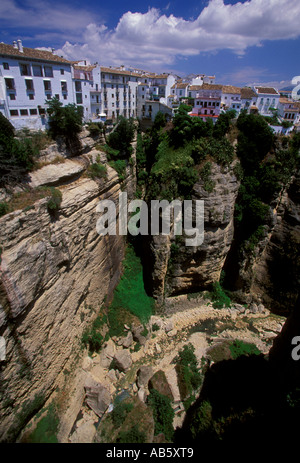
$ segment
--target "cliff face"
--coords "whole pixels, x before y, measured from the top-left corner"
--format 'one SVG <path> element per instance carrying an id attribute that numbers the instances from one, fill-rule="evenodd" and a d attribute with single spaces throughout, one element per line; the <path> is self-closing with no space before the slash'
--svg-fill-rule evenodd
<path id="1" fill-rule="evenodd" d="M 0 432 L 1 440 L 13 440 L 27 421 L 43 404 L 47 398 L 60 383 L 60 376 L 66 365 L 74 359 L 80 348 L 82 333 L 95 317 L 97 310 L 106 296 L 110 295 L 119 279 L 124 251 L 124 240 L 122 236 L 99 236 L 96 230 L 96 223 L 100 215 L 95 210 L 100 199 L 111 199 L 117 203 L 120 185 L 116 172 L 107 165 L 107 178 L 95 181 L 83 175 L 79 179 L 76 165 L 89 163 L 84 157 L 80 160 L 69 160 L 62 164 L 55 183 L 62 193 L 62 202 L 55 216 L 49 214 L 47 207 L 48 198 L 41 199 L 25 209 L 16 211 L 2 217 L 0 222 L 1 262 L 0 311 L 0 329 L 6 343 L 6 359 L 1 364 L 1 421 Z M 47 184 L 47 166 L 32 175 L 32 180 L 40 185 Z M 52 185 L 55 166 L 48 167 Z M 128 176 L 127 181 L 130 188 L 132 178 Z"/>
<path id="2" fill-rule="evenodd" d="M 164 294 L 172 295 L 204 289 L 214 282 L 219 281 L 222 268 L 232 242 L 234 229 L 233 223 L 234 217 L 234 208 L 239 186 L 239 182 L 233 172 L 234 162 L 229 168 L 224 168 L 212 162 L 211 179 L 215 186 L 209 194 L 204 188 L 203 180 L 199 178 L 193 189 L 193 200 L 204 200 L 204 241 L 200 246 L 190 247 L 185 245 L 183 237 L 172 238 L 168 236 L 157 236 L 150 240 L 150 247 L 153 264 L 152 281 L 153 293 L 159 301 L 163 300 Z"/>
<path id="3" fill-rule="evenodd" d="M 266 306 L 271 307 L 273 312 L 277 312 L 283 314 L 289 314 L 295 305 L 300 285 L 300 279 L 299 275 L 300 265 L 299 245 L 300 243 L 300 173 L 298 172 L 293 179 L 289 187 L 279 200 L 273 211 L 273 226 L 270 227 L 266 236 L 258 245 L 253 255 L 247 256 L 241 264 L 240 272 L 240 276 L 243 280 L 245 289 L 255 298 L 262 301 Z"/>

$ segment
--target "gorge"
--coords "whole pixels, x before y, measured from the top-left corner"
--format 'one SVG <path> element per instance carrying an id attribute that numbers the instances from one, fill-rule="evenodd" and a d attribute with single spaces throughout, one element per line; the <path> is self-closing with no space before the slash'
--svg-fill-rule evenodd
<path id="1" fill-rule="evenodd" d="M 295 411 L 299 405 L 299 368 L 297 362 L 291 360 L 291 338 L 300 334 L 298 298 L 300 217 L 299 136 L 289 140 L 277 138 L 267 143 L 268 129 L 245 116 L 237 121 L 221 119 L 216 131 L 210 124 L 191 123 L 183 110 L 171 124 L 158 118 L 150 131 L 141 134 L 136 123 L 127 153 L 119 158 L 114 143 L 109 144 L 102 134 L 94 137 L 87 127 L 80 132 L 81 150 L 74 156 L 54 142 L 39 154 L 45 165 L 30 172 L 25 194 L 16 187 L 9 193 L 2 191 L 3 200 L 9 204 L 14 200 L 17 205 L 0 219 L 1 265 L 0 308 L 0 335 L 5 339 L 6 349 L 5 360 L 1 360 L 1 416 L 0 435 L 3 442 L 36 442 L 34 431 L 55 406 L 58 420 L 54 442 L 117 442 L 123 439 L 142 439 L 146 442 L 169 442 L 208 434 L 213 442 L 220 437 L 212 418 L 215 396 L 213 375 L 223 375 L 222 362 L 240 362 L 240 375 L 254 357 L 250 372 L 260 374 L 267 360 L 281 366 L 266 379 L 288 377 L 291 381 L 279 391 L 289 393 Z M 183 237 L 173 235 L 143 236 L 99 235 L 96 230 L 98 201 L 108 199 L 117 204 L 120 193 L 126 191 L 128 199 L 204 199 L 204 242 L 200 246 L 186 247 Z M 188 353 L 193 388 L 189 389 L 182 379 L 184 353 Z M 160 422 L 157 410 L 157 402 L 169 409 L 173 428 Z M 210 418 L 209 425 L 196 428 L 191 425 L 196 413 Z M 59 207 L 49 208 L 49 200 L 56 190 L 61 192 Z M 247 423 L 257 411 L 248 414 L 239 403 L 240 415 Z M 224 404 L 217 403 L 224 416 L 230 417 L 225 403 L 229 396 L 224 394 Z M 117 407 L 116 397 L 126 392 L 123 409 Z M 245 354 L 245 363 L 235 357 L 234 348 Z M 143 289 L 142 309 L 137 306 L 142 283 Z M 124 286 L 133 291 L 130 300 L 126 300 Z M 231 417 L 228 426 L 229 437 L 233 431 Z M 145 311 L 145 318 L 139 318 L 138 310 Z M 237 378 L 239 373 L 232 370 L 232 378 Z M 133 419 L 140 427 L 132 428 Z M 253 140 L 251 130 L 258 136 Z"/>

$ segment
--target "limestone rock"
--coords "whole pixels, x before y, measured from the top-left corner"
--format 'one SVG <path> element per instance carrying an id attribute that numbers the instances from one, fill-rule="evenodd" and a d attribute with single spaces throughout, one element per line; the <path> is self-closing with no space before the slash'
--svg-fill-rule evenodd
<path id="1" fill-rule="evenodd" d="M 135 325 L 132 327 L 132 331 L 133 339 L 138 342 L 143 346 L 145 345 L 147 340 L 147 336 L 145 336 L 141 333 L 143 333 L 145 329 L 143 325 Z"/>
<path id="2" fill-rule="evenodd" d="M 42 186 L 48 186 L 55 185 L 62 182 L 69 180 L 77 176 L 82 173 L 86 169 L 83 163 L 78 162 L 71 160 L 66 160 L 62 163 L 48 165 L 41 168 L 34 172 L 30 173 L 30 185 L 34 188 Z"/>
<path id="3" fill-rule="evenodd" d="M 128 348 L 132 345 L 133 341 L 133 336 L 131 332 L 132 331 L 129 331 L 126 337 L 122 338 L 121 340 L 121 344 L 124 348 Z"/>
<path id="4" fill-rule="evenodd" d="M 131 367 L 132 363 L 132 359 L 130 354 L 128 350 L 120 350 L 115 353 L 114 357 L 116 368 L 118 368 L 121 372 L 125 372 L 126 371 Z"/>
<path id="5" fill-rule="evenodd" d="M 140 367 L 137 373 L 137 384 L 139 388 L 147 386 L 150 378 L 153 376 L 153 370 L 151 366 L 148 366 L 144 365 Z"/>
<path id="6" fill-rule="evenodd" d="M 107 377 L 113 382 L 116 382 L 117 381 L 117 377 L 116 372 L 114 369 L 112 369 L 107 373 Z"/>
<path id="7" fill-rule="evenodd" d="M 6 342 L 4 337 L 2 336 L 0 336 L 0 361 L 5 361 L 6 359 Z"/>
<path id="8" fill-rule="evenodd" d="M 141 387 L 138 391 L 138 393 L 137 394 L 140 401 L 145 403 L 147 398 L 147 394 L 145 389 L 143 388 L 145 387 Z"/>
<path id="9" fill-rule="evenodd" d="M 84 423 L 76 429 L 70 437 L 70 439 L 69 439 L 71 443 L 92 443 L 95 435 L 96 433 L 96 429 L 92 420 L 91 420 Z"/>
<path id="10" fill-rule="evenodd" d="M 172 400 L 173 401 L 174 399 L 173 394 L 164 371 L 160 370 L 159 370 L 151 377 L 148 384 L 149 390 L 154 389 L 158 391 L 160 393 L 166 396 Z"/>
<path id="11" fill-rule="evenodd" d="M 86 356 L 83 360 L 82 366 L 83 370 L 88 371 L 90 371 L 93 366 L 93 360 L 88 356 Z"/>
<path id="12" fill-rule="evenodd" d="M 101 384 L 96 382 L 96 381 L 89 377 L 86 382 L 85 386 L 86 396 L 86 402 L 89 407 L 100 417 L 101 417 L 108 407 L 111 401 L 111 397 L 109 391 Z"/>

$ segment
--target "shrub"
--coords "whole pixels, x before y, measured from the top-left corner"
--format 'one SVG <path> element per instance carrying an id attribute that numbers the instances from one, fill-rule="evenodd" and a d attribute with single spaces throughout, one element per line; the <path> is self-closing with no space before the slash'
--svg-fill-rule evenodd
<path id="1" fill-rule="evenodd" d="M 126 162 L 125 160 L 117 159 L 119 160 L 111 161 L 110 160 L 109 165 L 117 171 L 119 178 L 120 181 L 122 181 L 125 179 L 126 167 Z"/>
<path id="2" fill-rule="evenodd" d="M 53 187 L 51 187 L 51 196 L 47 203 L 47 207 L 50 214 L 51 213 L 58 211 L 60 207 L 62 200 L 62 195 L 61 191 Z"/>
<path id="3" fill-rule="evenodd" d="M 171 405 L 171 401 L 167 396 L 160 394 L 156 389 L 152 389 L 149 395 L 147 400 L 149 405 L 153 410 L 153 415 L 155 423 L 155 435 L 162 433 L 164 434 L 167 440 L 172 440 L 173 434 L 174 433 L 173 426 L 174 411 Z"/>
<path id="4" fill-rule="evenodd" d="M 260 355 L 261 353 L 254 343 L 249 343 L 238 340 L 236 340 L 229 346 L 232 358 L 235 359 L 242 355 Z"/>
<path id="5" fill-rule="evenodd" d="M 88 124 L 88 129 L 90 136 L 95 137 L 100 136 L 103 132 L 103 127 L 104 127 L 102 122 L 92 122 Z"/>
<path id="6" fill-rule="evenodd" d="M 112 420 L 115 426 L 118 427 L 122 425 L 127 415 L 133 408 L 133 403 L 120 402 L 119 404 L 115 406 L 112 412 Z"/>
<path id="7" fill-rule="evenodd" d="M 0 202 L 0 217 L 8 213 L 9 211 L 9 207 L 7 203 L 5 202 Z"/>
<path id="8" fill-rule="evenodd" d="M 200 172 L 200 176 L 202 179 L 204 183 L 203 188 L 209 193 L 211 193 L 213 191 L 215 184 L 215 183 L 211 178 L 211 163 L 209 162 L 207 162 L 201 170 Z"/>
<path id="9" fill-rule="evenodd" d="M 213 302 L 213 307 L 216 309 L 221 309 L 224 307 L 230 307 L 231 305 L 231 301 L 221 286 L 219 282 L 217 282 L 212 285 L 213 287 L 211 293 L 210 291 L 210 296 Z"/>
<path id="10" fill-rule="evenodd" d="M 120 432 L 117 437 L 116 442 L 119 443 L 145 443 L 146 441 L 146 436 L 144 432 L 139 431 L 138 426 L 136 423 L 129 431 L 120 431 Z"/>
<path id="11" fill-rule="evenodd" d="M 34 430 L 27 439 L 27 443 L 58 443 L 57 435 L 59 423 L 59 420 L 56 409 L 53 403 L 49 405 L 47 410 L 47 414 L 39 420 Z"/>
<path id="12" fill-rule="evenodd" d="M 97 162 L 95 162 L 90 165 L 87 170 L 88 176 L 93 179 L 98 178 L 106 178 L 107 176 L 107 171 L 106 166 Z"/>
<path id="13" fill-rule="evenodd" d="M 176 361 L 176 370 L 178 379 L 178 383 L 181 396 L 182 400 L 184 400 L 191 396 L 192 392 L 197 390 L 201 386 L 202 379 L 200 371 L 197 365 L 197 359 L 194 353 L 196 348 L 190 343 L 184 346 L 179 352 Z"/>
<path id="14" fill-rule="evenodd" d="M 132 120 L 128 120 L 121 116 L 118 124 L 115 129 L 111 133 L 108 138 L 108 145 L 112 148 L 119 151 L 122 156 L 130 157 L 131 152 L 131 143 L 133 139 L 134 135 L 134 125 Z"/>

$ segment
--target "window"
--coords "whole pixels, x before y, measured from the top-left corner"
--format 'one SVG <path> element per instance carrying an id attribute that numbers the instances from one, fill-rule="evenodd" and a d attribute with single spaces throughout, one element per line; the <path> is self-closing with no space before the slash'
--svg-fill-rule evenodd
<path id="1" fill-rule="evenodd" d="M 82 94 L 80 93 L 76 93 L 76 103 L 78 104 L 82 104 Z"/>
<path id="2" fill-rule="evenodd" d="M 30 111 L 30 115 L 37 115 L 37 109 L 34 108 L 29 110 Z"/>
<path id="3" fill-rule="evenodd" d="M 81 82 L 79 81 L 75 81 L 75 90 L 76 92 L 80 92 L 82 91 Z"/>
<path id="4" fill-rule="evenodd" d="M 44 66 L 44 73 L 45 77 L 53 77 L 53 70 L 51 66 Z"/>
<path id="5" fill-rule="evenodd" d="M 45 108 L 38 107 L 39 116 L 40 115 L 45 115 L 46 111 L 45 112 Z"/>
<path id="6" fill-rule="evenodd" d="M 29 93 L 28 97 L 29 95 L 29 100 L 34 100 L 34 94 L 33 93 Z"/>
<path id="7" fill-rule="evenodd" d="M 28 64 L 24 64 L 20 63 L 20 71 L 22 76 L 29 76 L 31 75 L 30 66 Z"/>
<path id="8" fill-rule="evenodd" d="M 98 84 L 96 84 L 96 91 L 98 91 Z"/>
<path id="9" fill-rule="evenodd" d="M 66 81 L 62 81 L 61 84 L 61 88 L 62 92 L 67 92 L 67 83 Z"/>
<path id="10" fill-rule="evenodd" d="M 20 111 L 20 115 L 23 116 L 28 116 L 28 110 L 26 109 L 21 109 Z"/>
<path id="11" fill-rule="evenodd" d="M 55 99 L 56 97 L 59 101 L 60 98 L 60 95 L 59 94 L 55 94 Z"/>
<path id="12" fill-rule="evenodd" d="M 10 93 L 9 96 L 10 100 L 15 100 L 16 98 L 15 94 L 14 93 Z"/>
<path id="13" fill-rule="evenodd" d="M 5 78 L 5 82 L 7 90 L 14 90 L 15 88 L 14 79 L 12 78 Z"/>
<path id="14" fill-rule="evenodd" d="M 47 92 L 46 97 L 49 101 L 51 99 L 51 95 L 52 94 L 48 93 Z"/>
<path id="15" fill-rule="evenodd" d="M 44 80 L 44 90 L 47 92 L 51 91 L 51 82 L 47 80 Z"/>
<path id="16" fill-rule="evenodd" d="M 5 62 L 3 62 L 3 68 L 7 70 L 9 70 L 9 64 Z"/>
<path id="17" fill-rule="evenodd" d="M 18 116 L 18 110 L 10 110 L 10 115 L 13 116 Z"/>
<path id="18" fill-rule="evenodd" d="M 28 91 L 32 91 L 34 90 L 33 81 L 30 79 L 25 79 L 26 90 Z"/>
<path id="19" fill-rule="evenodd" d="M 66 101 L 67 97 L 67 94 L 65 93 L 64 92 L 63 97 Z"/>
<path id="20" fill-rule="evenodd" d="M 43 76 L 42 67 L 41 65 L 34 65 L 36 64 L 32 65 L 33 75 L 37 77 L 41 77 Z"/>
<path id="21" fill-rule="evenodd" d="M 64 75 L 64 69 L 60 69 L 60 74 L 63 75 Z"/>
<path id="22" fill-rule="evenodd" d="M 114 98 L 114 94 L 112 94 L 112 98 Z"/>

